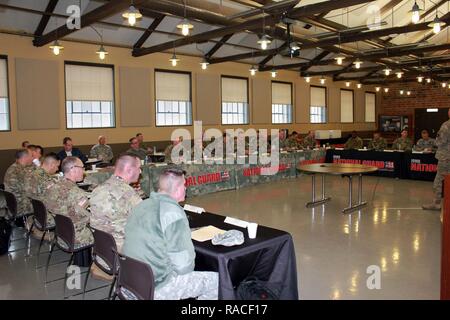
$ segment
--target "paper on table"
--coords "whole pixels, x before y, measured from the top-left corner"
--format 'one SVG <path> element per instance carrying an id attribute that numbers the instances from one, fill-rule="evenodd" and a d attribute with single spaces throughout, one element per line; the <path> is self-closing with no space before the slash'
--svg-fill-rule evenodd
<path id="1" fill-rule="evenodd" d="M 204 210 L 206 209 L 199 207 L 187 204 L 184 205 L 184 210 L 197 213 L 200 214 L 206 211 Z"/>
<path id="2" fill-rule="evenodd" d="M 247 228 L 248 222 L 246 221 L 235 218 L 230 217 L 226 217 L 224 221 L 226 223 L 234 225 L 239 227 L 246 228 Z"/>
<path id="3" fill-rule="evenodd" d="M 194 240 L 201 242 L 207 241 L 212 239 L 216 235 L 225 233 L 226 231 L 215 227 L 211 225 L 204 227 L 191 232 L 191 238 Z"/>
<path id="4" fill-rule="evenodd" d="M 335 150 L 344 150 L 344 148 L 335 148 Z"/>
<path id="5" fill-rule="evenodd" d="M 153 164 L 157 167 L 163 166 L 167 166 L 167 163 L 155 163 Z"/>

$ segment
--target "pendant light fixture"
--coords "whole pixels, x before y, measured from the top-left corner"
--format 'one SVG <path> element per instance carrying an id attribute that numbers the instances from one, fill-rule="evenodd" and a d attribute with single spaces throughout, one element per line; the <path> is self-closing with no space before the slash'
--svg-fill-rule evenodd
<path id="1" fill-rule="evenodd" d="M 175 67 L 177 66 L 177 63 L 181 60 L 176 56 L 175 49 L 174 52 L 172 56 L 169 60 L 170 61 L 172 66 Z"/>
<path id="2" fill-rule="evenodd" d="M 381 88 L 379 87 L 375 87 L 375 89 L 378 93 L 379 92 Z"/>
<path id="3" fill-rule="evenodd" d="M 325 84 L 326 80 L 323 76 L 320 78 L 320 82 L 323 86 Z"/>
<path id="4" fill-rule="evenodd" d="M 346 81 L 348 82 L 345 83 L 346 87 L 350 87 L 351 83 L 351 82 Z"/>
<path id="5" fill-rule="evenodd" d="M 428 26 L 432 28 L 434 34 L 438 34 L 441 30 L 444 25 L 445 27 L 445 23 L 438 17 L 438 13 L 436 11 L 436 15 L 433 21 Z"/>
<path id="6" fill-rule="evenodd" d="M 96 52 L 99 56 L 100 60 L 104 60 L 109 53 L 104 47 L 103 44 L 99 47 L 101 48 Z"/>
<path id="7" fill-rule="evenodd" d="M 202 70 L 206 70 L 208 65 L 209 65 L 209 62 L 205 59 L 203 59 L 201 63 L 200 62 L 201 68 Z"/>
<path id="8" fill-rule="evenodd" d="M 140 12 L 134 5 L 134 1 L 131 1 L 131 4 L 129 8 L 126 12 L 122 14 L 122 17 L 128 20 L 128 24 L 131 26 L 133 26 L 136 24 L 137 20 L 142 18 L 142 14 Z"/>
<path id="9" fill-rule="evenodd" d="M 310 83 L 311 81 L 311 77 L 309 76 L 305 76 L 304 78 L 307 83 Z"/>
<path id="10" fill-rule="evenodd" d="M 270 38 L 266 35 L 265 30 L 265 21 L 264 10 L 263 12 L 263 33 L 261 37 L 257 42 L 260 46 L 262 50 L 266 50 L 268 46 L 271 42 Z"/>
<path id="11" fill-rule="evenodd" d="M 190 32 L 190 30 L 194 28 L 194 26 L 187 20 L 187 16 L 186 12 L 187 8 L 186 4 L 186 0 L 184 0 L 184 18 L 177 26 L 178 29 L 180 29 L 183 36 L 188 36 Z"/>
<path id="12" fill-rule="evenodd" d="M 387 67 L 388 68 L 386 68 L 383 70 L 385 75 L 388 76 L 389 76 L 392 70 L 393 69 L 391 69 Z"/>
<path id="13" fill-rule="evenodd" d="M 52 50 L 52 51 L 54 55 L 58 56 L 60 53 L 64 48 L 59 42 L 57 39 L 53 42 L 53 44 L 48 47 Z"/>
<path id="14" fill-rule="evenodd" d="M 420 11 L 422 11 L 422 10 L 418 5 L 416 1 L 415 1 L 413 6 L 411 10 L 410 9 L 411 15 L 411 19 L 412 23 L 417 24 L 420 20 Z"/>
<path id="15" fill-rule="evenodd" d="M 397 74 L 396 75 L 398 79 L 401 79 L 404 73 L 405 72 L 399 71 L 395 73 Z"/>
<path id="16" fill-rule="evenodd" d="M 362 61 L 358 58 L 352 63 L 354 64 L 356 69 L 360 69 L 361 67 Z"/>
<path id="17" fill-rule="evenodd" d="M 362 84 L 360 83 L 358 83 L 357 86 L 358 89 L 361 89 L 362 88 Z"/>
<path id="18" fill-rule="evenodd" d="M 424 77 L 420 75 L 420 76 L 417 77 L 417 81 L 420 83 L 422 83 L 424 78 Z"/>
<path id="19" fill-rule="evenodd" d="M 274 78 L 276 78 L 277 74 L 277 71 L 274 69 L 272 69 L 271 73 L 271 77 Z"/>
<path id="20" fill-rule="evenodd" d="M 252 65 L 252 66 L 249 70 L 252 76 L 255 76 L 257 71 L 258 71 L 258 70 L 255 65 Z"/>

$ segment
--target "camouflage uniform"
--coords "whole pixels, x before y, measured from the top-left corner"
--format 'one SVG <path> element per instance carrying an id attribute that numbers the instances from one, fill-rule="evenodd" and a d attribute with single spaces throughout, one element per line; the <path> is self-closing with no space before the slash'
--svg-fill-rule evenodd
<path id="1" fill-rule="evenodd" d="M 94 158 L 96 158 L 105 162 L 111 162 L 114 156 L 111 148 L 109 145 L 95 144 L 90 151 L 90 153 L 89 157 Z"/>
<path id="2" fill-rule="evenodd" d="M 428 149 L 434 151 L 435 151 L 437 147 L 436 144 L 436 140 L 432 138 L 430 138 L 426 140 L 421 138 L 422 139 L 419 139 L 414 147 L 414 150 L 418 151 L 422 151 L 426 149 Z"/>
<path id="3" fill-rule="evenodd" d="M 438 148 L 435 156 L 438 160 L 438 164 L 437 173 L 434 182 L 433 187 L 435 194 L 435 200 L 440 202 L 442 196 L 442 188 L 443 180 L 446 175 L 450 173 L 450 120 L 443 123 L 437 135 L 436 142 L 437 148 Z"/>
<path id="4" fill-rule="evenodd" d="M 345 149 L 362 149 L 363 147 L 363 140 L 359 137 L 354 137 L 356 138 L 350 137 L 345 144 Z"/>
<path id="5" fill-rule="evenodd" d="M 309 147 L 311 149 L 315 148 L 315 147 L 317 143 L 315 138 L 308 135 L 304 138 L 302 145 L 304 149 Z"/>
<path id="6" fill-rule="evenodd" d="M 410 138 L 407 137 L 405 138 L 400 137 L 393 141 L 392 149 L 396 150 L 411 151 L 413 146 L 413 144 Z"/>
<path id="7" fill-rule="evenodd" d="M 17 163 L 13 163 L 7 170 L 5 174 L 4 179 L 5 191 L 9 191 L 15 195 L 17 202 L 17 216 L 21 216 L 25 214 L 33 213 L 33 210 L 30 199 L 27 196 L 24 189 L 24 180 L 26 172 L 30 170 L 34 169 L 35 165 L 27 166 L 23 166 Z"/>
<path id="8" fill-rule="evenodd" d="M 296 139 L 291 137 L 286 140 L 286 147 L 288 148 L 295 149 L 299 148 L 299 146 Z"/>
<path id="9" fill-rule="evenodd" d="M 138 193 L 127 183 L 122 178 L 113 175 L 105 182 L 93 190 L 90 200 L 91 208 L 91 215 L 90 222 L 91 226 L 95 228 L 111 234 L 115 239 L 119 251 L 121 251 L 124 239 L 125 233 L 124 231 L 128 216 L 133 208 L 142 201 Z"/>
<path id="10" fill-rule="evenodd" d="M 141 148 L 137 149 L 136 149 L 131 148 L 127 150 L 126 153 L 137 156 L 140 160 L 145 160 L 145 159 L 148 154 L 146 150 Z"/>
<path id="11" fill-rule="evenodd" d="M 387 142 L 385 138 L 379 137 L 381 138 L 373 139 L 369 142 L 369 149 L 380 150 L 385 150 L 387 147 Z"/>
<path id="12" fill-rule="evenodd" d="M 89 221 L 90 214 L 88 210 L 89 204 L 89 194 L 81 189 L 73 182 L 64 178 L 49 186 L 46 192 L 46 195 L 43 202 L 47 209 L 53 214 L 60 214 L 69 217 L 73 222 L 75 230 L 75 244 L 89 244 L 93 242 L 92 232 L 86 226 Z"/>

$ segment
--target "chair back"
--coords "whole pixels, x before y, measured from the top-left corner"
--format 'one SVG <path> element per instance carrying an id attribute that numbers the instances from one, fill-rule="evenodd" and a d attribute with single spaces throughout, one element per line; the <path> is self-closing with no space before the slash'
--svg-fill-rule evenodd
<path id="1" fill-rule="evenodd" d="M 13 219 L 15 219 L 17 214 L 17 201 L 15 195 L 12 193 L 4 190 L 0 190 L 0 195 L 3 195 L 4 199 L 5 199 L 6 205 Z"/>
<path id="2" fill-rule="evenodd" d="M 114 237 L 110 234 L 101 230 L 90 227 L 93 233 L 94 242 L 93 253 L 94 261 L 96 261 L 96 257 L 100 258 L 105 262 L 108 267 L 108 270 L 102 265 L 96 262 L 96 264 L 101 270 L 110 275 L 113 275 L 117 269 L 116 266 L 116 256 L 117 248 L 116 243 Z"/>
<path id="3" fill-rule="evenodd" d="M 68 217 L 63 215 L 57 214 L 55 216 L 55 222 L 56 228 L 55 233 L 56 239 L 60 239 L 64 241 L 66 244 L 68 248 L 63 248 L 70 252 L 74 252 L 75 242 L 75 231 L 74 226 L 72 220 Z"/>
<path id="4" fill-rule="evenodd" d="M 45 206 L 42 202 L 42 201 L 35 199 L 31 199 L 32 207 L 33 205 L 34 217 L 39 225 L 36 225 L 37 228 L 41 230 L 46 230 L 47 228 L 47 214 L 48 214 Z"/>
<path id="5" fill-rule="evenodd" d="M 128 257 L 122 254 L 117 254 L 117 258 L 119 266 L 119 272 L 116 289 L 116 295 L 122 300 L 127 300 L 122 291 L 122 288 L 127 290 L 133 294 L 139 300 L 153 300 L 155 287 L 154 280 L 154 276 L 151 267 L 147 264 L 138 260 Z"/>

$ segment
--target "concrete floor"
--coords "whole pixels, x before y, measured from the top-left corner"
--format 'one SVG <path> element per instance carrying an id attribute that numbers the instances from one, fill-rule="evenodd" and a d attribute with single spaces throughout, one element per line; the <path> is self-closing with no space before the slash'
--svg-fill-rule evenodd
<path id="1" fill-rule="evenodd" d="M 188 203 L 204 207 L 208 211 L 239 218 L 290 232 L 294 240 L 297 262 L 300 299 L 439 299 L 441 233 L 440 212 L 422 210 L 420 206 L 432 197 L 432 183 L 428 182 L 369 177 L 364 178 L 364 199 L 369 201 L 369 205 L 361 211 L 346 215 L 339 213 L 347 204 L 347 181 L 338 177 L 327 178 L 327 192 L 332 198 L 331 202 L 313 209 L 305 209 L 305 203 L 310 200 L 310 178 L 305 177 L 231 191 L 222 192 L 188 199 Z M 43 286 L 43 268 L 35 269 L 35 256 L 25 257 L 26 250 L 20 250 L 13 254 L 0 256 L 0 299 L 62 299 L 62 280 L 57 280 Z M 367 282 L 369 275 L 366 268 L 375 265 L 381 269 L 380 289 L 368 289 Z M 65 263 L 50 267 L 49 280 L 63 278 Z M 88 293 L 87 298 L 92 299 L 106 298 L 108 287 Z M 90 281 L 87 289 L 94 289 L 109 283 L 97 280 Z M 68 261 L 68 256 L 58 251 L 53 261 Z M 24 247 L 24 241 L 18 240 L 13 243 L 19 248 Z M 32 254 L 36 251 L 37 240 L 32 242 Z M 40 264 L 44 264 L 47 254 L 42 254 Z M 81 291 L 73 290 L 68 293 L 72 295 Z M 80 294 L 70 299 L 81 299 Z M 20 232 L 16 232 L 15 237 L 20 238 Z M 47 245 L 43 250 L 49 250 Z"/>

